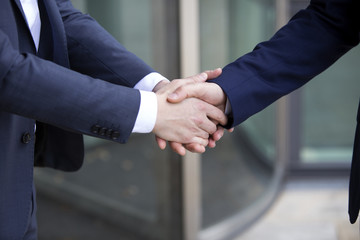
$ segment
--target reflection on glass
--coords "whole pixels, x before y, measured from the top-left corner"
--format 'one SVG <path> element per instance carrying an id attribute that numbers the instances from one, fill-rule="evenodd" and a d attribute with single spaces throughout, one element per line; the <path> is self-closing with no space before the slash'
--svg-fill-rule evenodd
<path id="1" fill-rule="evenodd" d="M 168 152 L 159 150 L 152 135 L 133 135 L 126 145 L 104 141 L 96 141 L 95 145 L 88 145 L 86 149 L 85 161 L 81 170 L 75 173 L 68 173 L 47 169 L 37 169 L 36 174 L 37 189 L 44 195 L 57 201 L 48 203 L 53 211 L 57 208 L 56 203 L 66 204 L 81 212 L 85 216 L 91 216 L 87 224 L 98 224 L 114 226 L 118 231 L 119 237 L 130 233 L 140 239 L 169 239 L 169 236 L 180 236 L 179 232 L 178 215 L 173 212 L 178 213 L 179 203 L 178 193 L 173 191 L 174 185 L 179 189 L 177 183 L 180 175 L 176 170 L 180 167 L 169 160 Z M 39 207 L 39 224 L 44 224 L 50 216 Z M 76 225 L 79 220 L 75 218 L 68 218 L 70 224 Z M 52 232 L 52 236 L 62 236 L 61 230 Z M 48 235 L 45 230 L 39 233 L 40 238 Z M 47 226 L 54 229 L 53 224 L 57 224 L 56 220 Z M 64 219 L 65 212 L 61 212 L 59 218 Z M 77 233 L 82 232 L 74 229 L 72 230 Z M 170 239 L 179 239 L 175 237 Z"/>
<path id="2" fill-rule="evenodd" d="M 46 179 L 61 190 L 66 192 L 73 197 L 83 201 L 89 201 L 106 211 L 111 210 L 111 214 L 124 212 L 127 214 L 149 221 L 155 221 L 157 216 L 157 194 L 159 191 L 157 187 L 157 174 L 161 174 L 157 168 L 155 163 L 159 152 L 154 150 L 153 138 L 136 136 L 132 138 L 130 142 L 126 145 L 122 145 L 106 141 L 98 140 L 87 146 L 84 164 L 80 171 L 73 173 L 67 173 L 48 169 L 45 171 L 37 171 L 37 178 Z M 86 138 L 87 142 L 91 142 L 93 138 Z M 135 150 L 141 146 L 141 151 Z"/>
<path id="3" fill-rule="evenodd" d="M 300 163 L 304 164 L 333 163 L 341 163 L 350 164 L 352 153 L 352 148 L 356 123 L 356 113 L 359 100 L 359 92 L 360 86 L 357 81 L 360 77 L 360 70 L 357 65 L 360 59 L 360 52 L 359 48 L 354 48 L 327 70 L 313 79 L 301 89 L 300 103 L 301 109 L 297 110 L 301 112 L 300 141 L 301 143 L 299 157 Z M 298 11 L 304 8 L 309 4 L 309 0 L 292 0 L 290 3 L 290 17 Z"/>
<path id="4" fill-rule="evenodd" d="M 270 184 L 273 172 L 273 165 L 269 165 L 264 159 L 261 159 L 259 153 L 255 152 L 252 145 L 256 143 L 249 142 L 243 131 L 239 128 L 233 133 L 225 137 L 222 142 L 217 145 L 216 149 L 207 151 L 203 156 L 202 167 L 202 202 L 203 216 L 202 220 L 203 228 L 206 228 L 238 213 L 255 203 L 262 195 L 266 191 Z"/>
<path id="5" fill-rule="evenodd" d="M 152 8 L 151 10 L 152 1 L 144 0 L 136 0 L 138 1 L 130 0 L 109 0 L 105 1 L 91 0 L 87 0 L 87 11 L 106 29 L 130 51 L 141 57 L 146 62 L 151 65 L 153 52 L 152 51 L 152 30 L 153 28 L 151 18 L 152 20 Z"/>
<path id="6" fill-rule="evenodd" d="M 303 140 L 300 159 L 304 163 L 349 163 L 351 159 L 355 128 L 357 107 L 359 100 L 359 94 L 360 87 L 359 83 L 360 75 L 360 70 L 358 66 L 360 59 L 360 49 L 356 48 L 352 50 L 326 71 L 314 79 L 304 88 L 302 101 L 304 114 L 302 116 Z"/>
<path id="7" fill-rule="evenodd" d="M 216 148 L 205 153 L 202 158 L 202 227 L 207 228 L 246 209 L 259 199 L 268 189 L 272 179 L 275 160 L 275 112 L 273 106 L 252 117 L 235 129 L 235 133 L 228 134 L 218 143 Z M 268 38 L 274 33 L 275 25 L 275 0 L 229 0 L 225 1 L 209 0 L 200 0 L 200 25 L 201 33 L 200 37 L 201 59 L 201 69 L 209 69 L 223 66 L 253 49 L 255 44 Z"/>
<path id="8" fill-rule="evenodd" d="M 148 143 L 153 142 L 149 137 L 137 136 L 132 139 L 137 143 L 122 145 L 94 138 L 85 138 L 86 153 L 85 164 L 80 173 L 67 175 L 63 173 L 56 174 L 58 179 L 63 178 L 96 195 L 95 197 L 104 201 L 116 208 L 131 212 L 142 217 L 146 216 L 150 219 L 155 219 L 157 207 L 156 191 L 156 170 L 153 162 L 156 151 L 153 151 L 153 146 Z M 87 0 L 74 0 L 74 5 L 84 12 L 88 12 L 93 17 L 119 41 L 131 51 L 140 56 L 145 61 L 151 64 L 152 46 L 151 1 L 143 0 L 134 1 L 132 0 L 109 0 L 105 1 Z M 141 151 L 135 151 L 138 146 L 141 146 Z"/>
<path id="9" fill-rule="evenodd" d="M 81 170 L 75 173 L 66 173 L 49 169 L 37 169 L 36 176 L 38 190 L 44 194 L 64 203 L 68 203 L 77 209 L 81 209 L 86 214 L 91 213 L 95 222 L 106 224 L 110 222 L 119 228 L 132 231 L 133 233 L 142 234 L 152 239 L 168 239 L 170 234 L 176 235 L 173 239 L 178 239 L 180 228 L 177 223 L 178 215 L 173 215 L 173 209 L 178 209 L 179 201 L 178 193 L 172 190 L 172 182 L 177 182 L 180 175 L 176 172 L 180 167 L 172 168 L 177 161 L 169 161 L 170 156 L 168 152 L 159 150 L 152 135 L 131 135 L 128 144 L 120 144 L 85 136 L 85 162 Z M 153 1 L 143 0 L 108 0 L 104 1 L 90 0 L 72 0 L 75 7 L 92 16 L 119 41 L 128 49 L 133 52 L 150 65 L 154 65 L 153 21 L 154 16 Z M 38 222 L 46 222 L 46 218 L 41 218 Z M 158 15 L 165 9 L 157 10 Z M 166 51 L 166 47 L 162 46 L 162 51 Z M 158 31 L 158 35 L 165 34 Z M 52 233 L 54 237 L 57 233 Z M 115 239 L 120 239 L 122 235 Z M 158 5 L 162 3 L 157 1 Z"/>

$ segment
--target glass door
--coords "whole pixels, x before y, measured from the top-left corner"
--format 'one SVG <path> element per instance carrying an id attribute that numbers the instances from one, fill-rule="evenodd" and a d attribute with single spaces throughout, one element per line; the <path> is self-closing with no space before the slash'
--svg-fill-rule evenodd
<path id="1" fill-rule="evenodd" d="M 153 135 L 138 135 L 131 136 L 127 144 L 120 144 L 85 136 L 85 162 L 80 171 L 73 173 L 67 173 L 46 169 L 36 169 L 35 177 L 38 192 L 39 206 L 38 216 L 40 229 L 39 234 L 39 239 L 181 239 L 181 222 L 180 218 L 181 198 L 180 194 L 181 178 L 181 171 L 180 158 L 169 150 L 161 151 L 157 146 Z M 154 68 L 170 79 L 177 77 L 179 71 L 177 15 L 176 0 L 107 0 L 103 1 L 91 0 L 72 0 L 74 6 L 93 17 L 121 43 L 128 49 L 133 52 Z"/>

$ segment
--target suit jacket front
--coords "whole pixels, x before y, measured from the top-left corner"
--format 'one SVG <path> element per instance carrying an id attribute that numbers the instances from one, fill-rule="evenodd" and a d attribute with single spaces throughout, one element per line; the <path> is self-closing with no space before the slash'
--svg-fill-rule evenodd
<path id="1" fill-rule="evenodd" d="M 42 7 L 41 16 L 43 22 L 42 26 L 39 51 L 37 55 L 19 0 L 5 0 L 0 2 L 0 175 L 0 239 L 23 239 L 31 201 L 35 143 L 34 125 L 37 120 L 37 158 L 38 164 L 68 171 L 78 170 L 83 160 L 83 152 L 82 133 L 123 143 L 128 139 L 134 124 L 140 104 L 140 93 L 132 88 L 141 78 L 154 70 L 123 47 L 90 17 L 74 9 L 69 0 L 38 0 Z"/>

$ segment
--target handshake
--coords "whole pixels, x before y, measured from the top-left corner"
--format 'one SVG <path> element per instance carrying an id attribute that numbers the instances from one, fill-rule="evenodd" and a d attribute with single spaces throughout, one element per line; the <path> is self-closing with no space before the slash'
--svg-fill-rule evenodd
<path id="1" fill-rule="evenodd" d="M 224 132 L 223 126 L 227 124 L 227 118 L 225 114 L 225 110 L 227 98 L 224 92 L 217 84 L 205 81 L 218 77 L 221 73 L 221 69 L 217 69 L 212 71 L 207 71 L 197 75 L 184 79 L 179 79 L 169 82 L 167 81 L 159 82 L 153 90 L 156 94 L 158 102 L 158 110 L 156 123 L 152 132 L 156 135 L 156 140 L 158 145 L 161 149 L 165 149 L 167 140 L 171 148 L 177 153 L 181 155 L 185 155 L 186 149 L 192 152 L 201 153 L 205 152 L 205 147 L 208 146 L 212 148 L 215 147 L 217 141 L 223 136 Z"/>

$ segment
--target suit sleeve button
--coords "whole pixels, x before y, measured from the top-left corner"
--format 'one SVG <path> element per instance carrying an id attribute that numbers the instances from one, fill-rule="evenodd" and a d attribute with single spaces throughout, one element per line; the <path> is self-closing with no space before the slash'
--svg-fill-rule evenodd
<path id="1" fill-rule="evenodd" d="M 98 134 L 101 136 L 105 136 L 105 134 L 107 130 L 107 128 L 103 127 L 99 129 Z"/>
<path id="2" fill-rule="evenodd" d="M 117 140 L 120 136 L 120 132 L 116 131 L 113 131 L 111 135 L 111 139 L 113 140 Z"/>
<path id="3" fill-rule="evenodd" d="M 21 138 L 22 143 L 26 144 L 30 143 L 31 139 L 31 137 L 30 133 L 24 133 L 22 136 L 22 140 Z"/>
<path id="4" fill-rule="evenodd" d="M 95 134 L 98 134 L 101 127 L 102 126 L 97 125 L 93 125 L 91 128 L 91 132 Z"/>
<path id="5" fill-rule="evenodd" d="M 109 138 L 111 138 L 113 131 L 112 129 L 107 129 L 105 133 L 105 136 Z"/>

